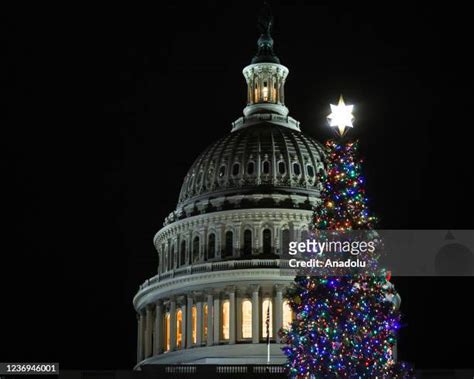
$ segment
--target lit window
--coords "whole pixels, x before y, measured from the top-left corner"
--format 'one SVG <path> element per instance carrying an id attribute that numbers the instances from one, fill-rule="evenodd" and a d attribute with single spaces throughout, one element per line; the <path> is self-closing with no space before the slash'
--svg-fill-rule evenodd
<path id="1" fill-rule="evenodd" d="M 208 308 L 207 304 L 204 304 L 203 309 L 203 340 L 205 340 L 207 339 L 208 323 Z"/>
<path id="2" fill-rule="evenodd" d="M 182 330 L 183 323 L 182 316 L 182 312 L 180 308 L 176 313 L 176 336 L 177 348 L 180 349 L 182 348 L 183 339 Z"/>
<path id="3" fill-rule="evenodd" d="M 192 309 L 192 343 L 195 344 L 196 344 L 197 338 L 197 310 L 196 306 L 193 306 Z"/>
<path id="4" fill-rule="evenodd" d="M 252 338 L 252 304 L 250 300 L 247 299 L 242 302 L 242 338 Z"/>
<path id="5" fill-rule="evenodd" d="M 165 335 L 166 345 L 166 351 L 169 351 L 170 349 L 170 314 L 168 313 L 166 313 L 165 318 L 165 329 L 166 337 Z"/>
<path id="6" fill-rule="evenodd" d="M 282 316 L 283 326 L 285 328 L 289 328 L 292 322 L 293 317 L 293 313 L 288 301 L 289 300 L 285 300 L 283 303 L 283 318 Z"/>
<path id="7" fill-rule="evenodd" d="M 267 331 L 268 329 L 268 334 L 271 339 L 272 335 L 273 322 L 272 317 L 272 303 L 270 299 L 266 298 L 262 303 L 262 334 L 265 339 L 267 336 Z"/>
<path id="8" fill-rule="evenodd" d="M 230 305 L 229 300 L 225 300 L 222 304 L 222 336 L 224 340 L 228 340 L 229 339 L 230 325 Z"/>
<path id="9" fill-rule="evenodd" d="M 262 93 L 263 101 L 268 101 L 268 98 L 269 90 L 267 81 L 264 81 L 263 86 Z"/>

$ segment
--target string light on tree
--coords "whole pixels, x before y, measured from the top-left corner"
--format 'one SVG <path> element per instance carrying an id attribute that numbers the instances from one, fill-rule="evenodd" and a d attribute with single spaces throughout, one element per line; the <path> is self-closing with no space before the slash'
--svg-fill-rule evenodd
<path id="1" fill-rule="evenodd" d="M 336 127 L 341 137 L 345 134 L 347 128 L 353 128 L 354 117 L 352 113 L 353 109 L 353 105 L 346 105 L 344 101 L 342 94 L 337 105 L 330 104 L 331 110 L 331 114 L 327 116 L 329 123 L 330 127 Z"/>
<path id="2" fill-rule="evenodd" d="M 287 293 L 289 304 L 296 317 L 288 328 L 281 330 L 282 342 L 287 345 L 282 349 L 287 358 L 286 367 L 291 378 L 379 378 L 405 379 L 413 377 L 412 369 L 405 362 L 397 362 L 395 350 L 401 315 L 399 310 L 400 298 L 390 280 L 391 275 L 384 270 L 379 272 L 335 275 L 297 276 L 293 285 Z M 337 138 L 326 143 L 326 170 L 319 177 L 322 184 L 321 201 L 314 210 L 312 231 L 314 235 L 323 231 L 373 230 L 377 219 L 370 213 L 365 188 L 365 181 L 362 171 L 362 161 L 358 156 L 358 142 Z M 352 105 L 346 106 L 341 95 L 338 106 L 331 105 L 330 126 L 337 127 L 338 134 L 343 138 L 347 127 L 353 127 Z"/>

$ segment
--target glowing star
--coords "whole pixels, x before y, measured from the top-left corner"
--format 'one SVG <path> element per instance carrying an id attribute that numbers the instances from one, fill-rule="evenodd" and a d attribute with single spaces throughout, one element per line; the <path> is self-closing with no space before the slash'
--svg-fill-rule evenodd
<path id="1" fill-rule="evenodd" d="M 329 121 L 331 127 L 337 127 L 340 135 L 343 136 L 346 130 L 346 127 L 353 127 L 352 123 L 355 117 L 352 115 L 353 105 L 345 105 L 342 94 L 339 99 L 338 105 L 330 104 L 331 109 L 332 113 L 326 117 L 330 120 Z"/>

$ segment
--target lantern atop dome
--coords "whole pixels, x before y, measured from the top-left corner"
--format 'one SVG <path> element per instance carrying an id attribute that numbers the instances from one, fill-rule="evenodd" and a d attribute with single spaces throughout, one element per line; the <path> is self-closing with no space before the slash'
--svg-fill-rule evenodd
<path id="1" fill-rule="evenodd" d="M 243 74 L 246 80 L 248 88 L 247 95 L 247 105 L 243 112 L 246 117 L 257 113 L 271 113 L 280 115 L 286 117 L 289 113 L 288 109 L 284 104 L 284 84 L 289 71 L 286 67 L 280 64 L 280 60 L 275 54 L 273 48 L 274 43 L 271 34 L 273 26 L 273 17 L 267 4 L 265 4 L 262 14 L 259 18 L 259 28 L 261 33 L 257 43 L 258 49 L 250 64 L 243 69 Z"/>

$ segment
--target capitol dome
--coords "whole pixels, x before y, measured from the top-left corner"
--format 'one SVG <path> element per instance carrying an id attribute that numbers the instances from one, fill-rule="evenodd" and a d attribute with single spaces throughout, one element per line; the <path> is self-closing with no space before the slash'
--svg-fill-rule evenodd
<path id="1" fill-rule="evenodd" d="M 238 208 L 244 199 L 248 200 L 255 194 L 262 195 L 254 205 L 259 206 L 264 205 L 286 207 L 313 207 L 311 200 L 319 195 L 320 184 L 316 175 L 323 170 L 323 149 L 317 141 L 303 134 L 295 127 L 289 127 L 283 123 L 279 124 L 273 122 L 276 115 L 269 114 L 266 121 L 264 117 L 254 117 L 252 125 L 239 128 L 208 147 L 196 160 L 188 171 L 181 189 L 176 217 L 186 217 L 197 211 L 222 207 L 224 201 L 232 201 L 237 195 L 239 202 L 234 202 Z"/>
<path id="2" fill-rule="evenodd" d="M 187 370 L 198 364 L 282 364 L 285 360 L 277 331 L 290 323 L 294 316 L 285 297 L 286 290 L 293 282 L 294 274 L 289 273 L 286 255 L 290 241 L 306 241 L 315 205 L 319 203 L 319 173 L 324 170 L 324 148 L 317 141 L 301 132 L 299 122 L 292 118 L 284 102 L 284 86 L 289 71 L 273 53 L 273 40 L 270 34 L 272 19 L 268 16 L 260 22 L 263 27 L 258 43 L 258 52 L 243 72 L 247 85 L 247 102 L 242 116 L 233 123 L 229 134 L 208 147 L 191 166 L 184 179 L 176 209 L 171 212 L 153 240 L 157 255 L 157 273 L 141 285 L 133 301 L 137 316 L 137 369 L 152 365 L 168 365 L 185 364 Z"/>

